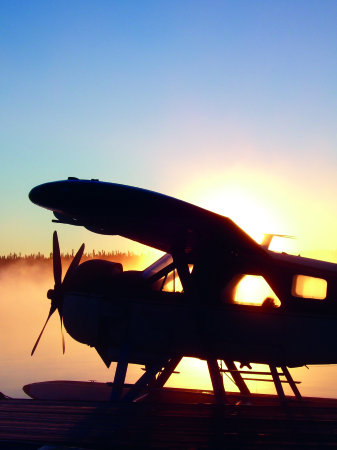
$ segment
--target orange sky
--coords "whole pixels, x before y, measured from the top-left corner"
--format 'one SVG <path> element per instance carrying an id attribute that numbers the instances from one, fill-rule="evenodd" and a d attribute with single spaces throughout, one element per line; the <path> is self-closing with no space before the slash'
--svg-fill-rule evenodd
<path id="1" fill-rule="evenodd" d="M 315 168 L 309 166 L 305 180 L 296 174 L 296 170 L 285 169 L 287 176 L 282 175 L 282 166 L 277 173 L 265 172 L 262 167 L 251 170 L 240 167 L 224 173 L 208 172 L 195 181 L 185 185 L 183 189 L 185 198 L 191 202 L 229 217 L 260 243 L 264 233 L 274 233 L 294 236 L 295 240 L 283 239 L 278 242 L 278 249 L 295 253 L 306 254 L 316 252 L 316 257 L 326 258 L 328 250 L 332 251 L 337 250 L 337 235 L 336 231 L 337 217 L 337 211 L 334 205 L 335 194 L 333 169 L 320 173 L 317 164 Z M 324 176 L 324 182 L 321 181 Z"/>

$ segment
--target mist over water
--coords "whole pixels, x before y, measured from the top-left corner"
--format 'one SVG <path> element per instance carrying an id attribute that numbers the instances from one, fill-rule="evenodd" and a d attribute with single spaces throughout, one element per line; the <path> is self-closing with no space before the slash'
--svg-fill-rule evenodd
<path id="1" fill-rule="evenodd" d="M 66 349 L 65 355 L 62 354 L 60 325 L 59 315 L 55 313 L 50 319 L 33 358 L 29 355 L 48 315 L 50 303 L 46 296 L 47 291 L 54 286 L 51 264 L 36 262 L 29 264 L 21 259 L 0 269 L 0 312 L 1 322 L 0 345 L 0 391 L 9 396 L 21 398 L 26 397 L 21 388 L 26 384 L 40 381 L 55 380 L 69 380 L 109 382 L 113 380 L 115 363 L 108 370 L 95 350 L 73 340 L 65 331 Z M 335 383 L 337 372 L 337 366 L 311 366 L 309 371 L 305 368 L 290 369 L 294 379 L 303 382 L 299 387 L 302 394 L 312 396 L 337 397 L 337 387 Z M 184 358 L 177 370 L 181 373 L 172 375 L 167 385 L 177 387 L 211 389 L 211 386 L 205 362 Z M 262 383 L 249 381 L 249 388 L 254 392 L 274 392 L 273 383 Z M 140 366 L 130 366 L 127 377 L 127 382 L 134 382 L 142 373 Z M 225 378 L 225 386 L 227 390 L 236 390 L 233 384 Z M 255 365 L 256 370 L 261 370 L 261 366 Z M 63 274 L 67 266 L 63 263 Z"/>
<path id="2" fill-rule="evenodd" d="M 0 270 L 0 315 L 1 319 L 0 358 L 1 369 L 0 376 L 0 391 L 7 395 L 17 397 L 26 397 L 22 390 L 23 385 L 33 382 L 51 380 L 95 380 L 105 382 L 112 381 L 114 373 L 114 363 L 108 370 L 94 349 L 74 341 L 65 331 L 66 353 L 62 355 L 60 321 L 56 311 L 49 321 L 34 355 L 29 355 L 46 319 L 50 308 L 50 301 L 46 296 L 48 289 L 53 288 L 54 284 L 51 265 L 36 263 L 30 265 L 20 260 Z M 129 378 L 131 382 L 134 376 L 130 373 Z M 62 270 L 65 274 L 66 267 Z"/>

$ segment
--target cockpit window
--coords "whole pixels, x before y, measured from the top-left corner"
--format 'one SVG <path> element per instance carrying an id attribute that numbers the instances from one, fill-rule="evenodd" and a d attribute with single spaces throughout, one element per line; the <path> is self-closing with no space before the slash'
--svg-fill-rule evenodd
<path id="1" fill-rule="evenodd" d="M 143 278 L 147 280 L 150 284 L 152 289 L 156 291 L 171 292 L 183 292 L 182 284 L 178 275 L 177 269 L 173 266 L 173 259 L 170 254 L 166 254 L 146 269 L 142 273 Z M 193 265 L 189 264 L 189 268 L 190 274 L 193 269 Z"/>
<path id="2" fill-rule="evenodd" d="M 312 299 L 319 300 L 324 300 L 327 295 L 327 282 L 325 279 L 314 277 L 302 275 L 295 275 L 293 279 L 292 290 L 292 295 L 296 297 Z"/>
<path id="3" fill-rule="evenodd" d="M 148 267 L 143 271 L 143 276 L 146 280 L 150 278 L 162 270 L 166 267 L 173 263 L 173 259 L 171 255 L 169 254 L 165 254 L 158 260 Z"/>
<path id="4" fill-rule="evenodd" d="M 154 286 L 156 291 L 157 290 L 158 290 L 166 292 L 183 292 L 183 288 L 179 277 L 176 269 L 174 269 L 166 275 L 157 281 Z"/>

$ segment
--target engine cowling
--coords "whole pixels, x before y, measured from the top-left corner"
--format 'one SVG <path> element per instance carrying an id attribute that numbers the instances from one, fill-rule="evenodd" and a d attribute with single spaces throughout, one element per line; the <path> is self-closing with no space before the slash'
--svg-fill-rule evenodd
<path id="1" fill-rule="evenodd" d="M 123 264 L 102 260 L 89 260 L 79 265 L 66 285 L 63 306 L 63 318 L 65 327 L 68 333 L 76 340 L 94 347 L 101 346 L 108 327 L 110 334 L 116 332 L 116 341 L 118 341 L 123 317 L 123 299 L 129 296 L 134 292 L 139 292 L 138 287 L 142 279 L 141 272 L 133 271 L 123 271 Z"/>
<path id="2" fill-rule="evenodd" d="M 105 294 L 110 292 L 113 288 L 114 284 L 116 284 L 116 278 L 123 273 L 123 268 L 122 264 L 104 260 L 95 259 L 93 260 L 89 260 L 84 262 L 77 267 L 69 281 L 65 287 L 66 292 L 78 292 L 90 294 Z"/>

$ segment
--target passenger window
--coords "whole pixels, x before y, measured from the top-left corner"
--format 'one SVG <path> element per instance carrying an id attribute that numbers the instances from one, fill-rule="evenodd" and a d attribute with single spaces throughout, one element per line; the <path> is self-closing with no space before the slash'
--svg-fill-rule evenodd
<path id="1" fill-rule="evenodd" d="M 274 308 L 278 307 L 282 304 L 279 299 L 275 293 L 271 288 L 267 282 L 262 276 L 250 275 L 244 275 L 236 285 L 233 291 L 233 303 L 243 305 L 252 305 L 259 306 L 267 308 Z"/>
<path id="2" fill-rule="evenodd" d="M 293 277 L 292 290 L 292 295 L 296 297 L 312 299 L 320 300 L 324 300 L 327 295 L 327 282 L 325 279 L 308 276 L 302 275 L 296 275 Z"/>

